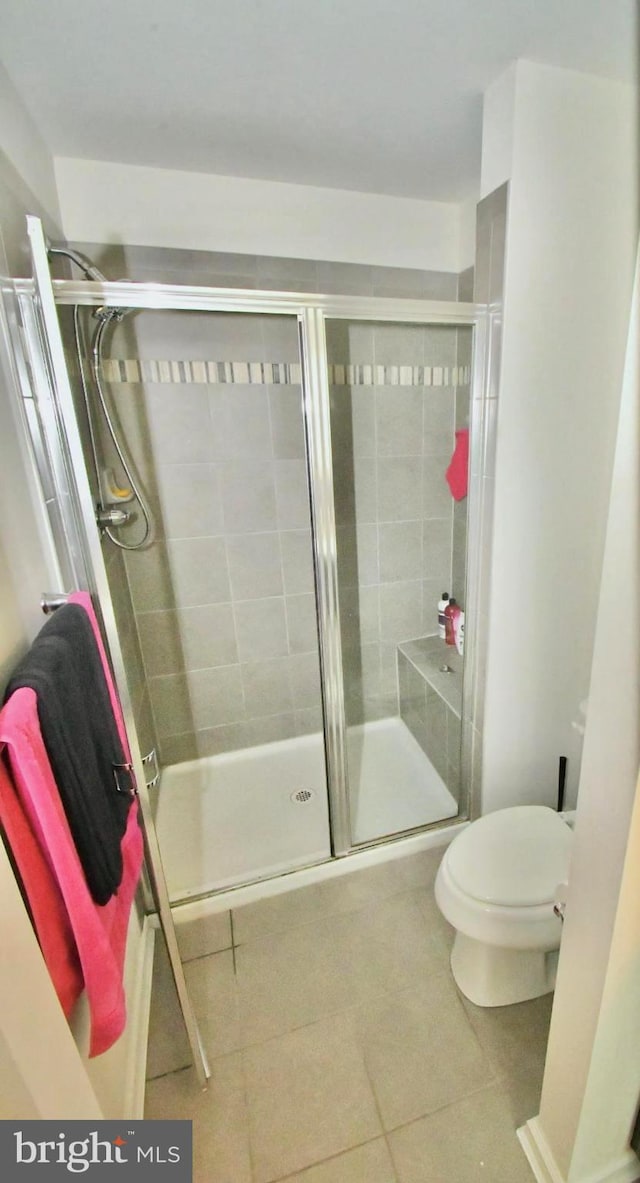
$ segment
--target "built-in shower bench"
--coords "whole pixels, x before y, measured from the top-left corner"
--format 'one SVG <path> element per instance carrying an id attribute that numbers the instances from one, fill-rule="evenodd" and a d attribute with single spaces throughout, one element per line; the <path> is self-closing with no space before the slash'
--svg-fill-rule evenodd
<path id="1" fill-rule="evenodd" d="M 436 635 L 399 643 L 397 653 L 399 701 L 400 715 L 455 797 L 459 791 L 463 661 L 454 646 L 449 646 Z"/>
<path id="2" fill-rule="evenodd" d="M 399 657 L 403 656 L 446 704 L 460 720 L 462 708 L 462 688 L 463 660 L 454 646 L 449 646 L 437 636 L 429 636 L 398 644 Z M 444 666 L 448 667 L 447 671 L 442 670 Z"/>

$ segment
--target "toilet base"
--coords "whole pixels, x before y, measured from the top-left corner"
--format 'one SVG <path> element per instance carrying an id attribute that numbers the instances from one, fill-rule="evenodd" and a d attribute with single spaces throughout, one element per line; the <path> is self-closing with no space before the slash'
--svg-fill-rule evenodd
<path id="1" fill-rule="evenodd" d="M 474 1004 L 485 1007 L 503 1006 L 537 998 L 554 990 L 558 958 L 558 951 L 508 949 L 489 945 L 469 937 L 457 931 L 451 956 L 451 969 L 456 983 L 463 994 Z"/>

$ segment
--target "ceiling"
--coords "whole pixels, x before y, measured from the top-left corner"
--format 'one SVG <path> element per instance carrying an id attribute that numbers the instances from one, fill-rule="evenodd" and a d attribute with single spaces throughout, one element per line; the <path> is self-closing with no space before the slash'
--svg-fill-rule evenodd
<path id="1" fill-rule="evenodd" d="M 479 179 L 482 95 L 487 85 L 518 57 L 630 81 L 636 77 L 636 0 L 182 0 L 53 0 L 2 0 L 0 59 L 54 154 L 447 201 L 460 201 L 476 193 Z"/>

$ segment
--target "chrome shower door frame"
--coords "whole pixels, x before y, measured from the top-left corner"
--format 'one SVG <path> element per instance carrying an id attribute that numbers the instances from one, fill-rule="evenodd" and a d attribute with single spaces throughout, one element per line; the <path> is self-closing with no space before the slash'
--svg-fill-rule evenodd
<path id="1" fill-rule="evenodd" d="M 330 397 L 326 348 L 326 321 L 335 319 L 437 326 L 470 327 L 474 334 L 471 396 L 472 484 L 479 465 L 486 400 L 486 350 L 488 311 L 485 305 L 440 301 L 295 293 L 154 283 L 67 281 L 52 281 L 56 304 L 172 311 L 225 312 L 296 316 L 299 327 L 304 417 L 310 494 L 317 606 L 332 854 L 336 857 L 348 856 L 355 848 L 351 838 L 346 752 L 346 732 L 338 593 L 338 583 L 330 421 Z M 463 711 L 472 712 L 478 689 L 478 674 L 474 667 L 473 611 L 469 616 Z M 480 545 L 482 513 L 471 512 L 468 541 L 469 565 L 468 598 L 472 604 L 474 573 L 479 565 L 473 555 Z M 463 768 L 472 768 L 471 748 L 474 728 L 463 725 Z M 357 850 L 389 841 L 386 837 L 357 846 Z M 393 834 L 394 840 L 415 831 Z"/>

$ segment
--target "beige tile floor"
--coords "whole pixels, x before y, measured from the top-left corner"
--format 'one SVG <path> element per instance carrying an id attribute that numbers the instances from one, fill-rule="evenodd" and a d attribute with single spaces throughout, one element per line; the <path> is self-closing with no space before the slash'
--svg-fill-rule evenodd
<path id="1" fill-rule="evenodd" d="M 250 905 L 179 930 L 188 983 L 213 1071 L 209 1089 L 202 1093 L 193 1078 L 165 957 L 159 943 L 155 969 L 149 1048 L 146 1117 L 193 1119 L 195 1183 L 514 1183 L 531 1183 L 532 1175 L 516 1139 L 515 1128 L 537 1112 L 552 998 L 487 1011 L 471 1005 L 455 988 L 448 965 L 452 933 L 434 903 L 433 884 L 441 850 L 405 858 Z"/>

